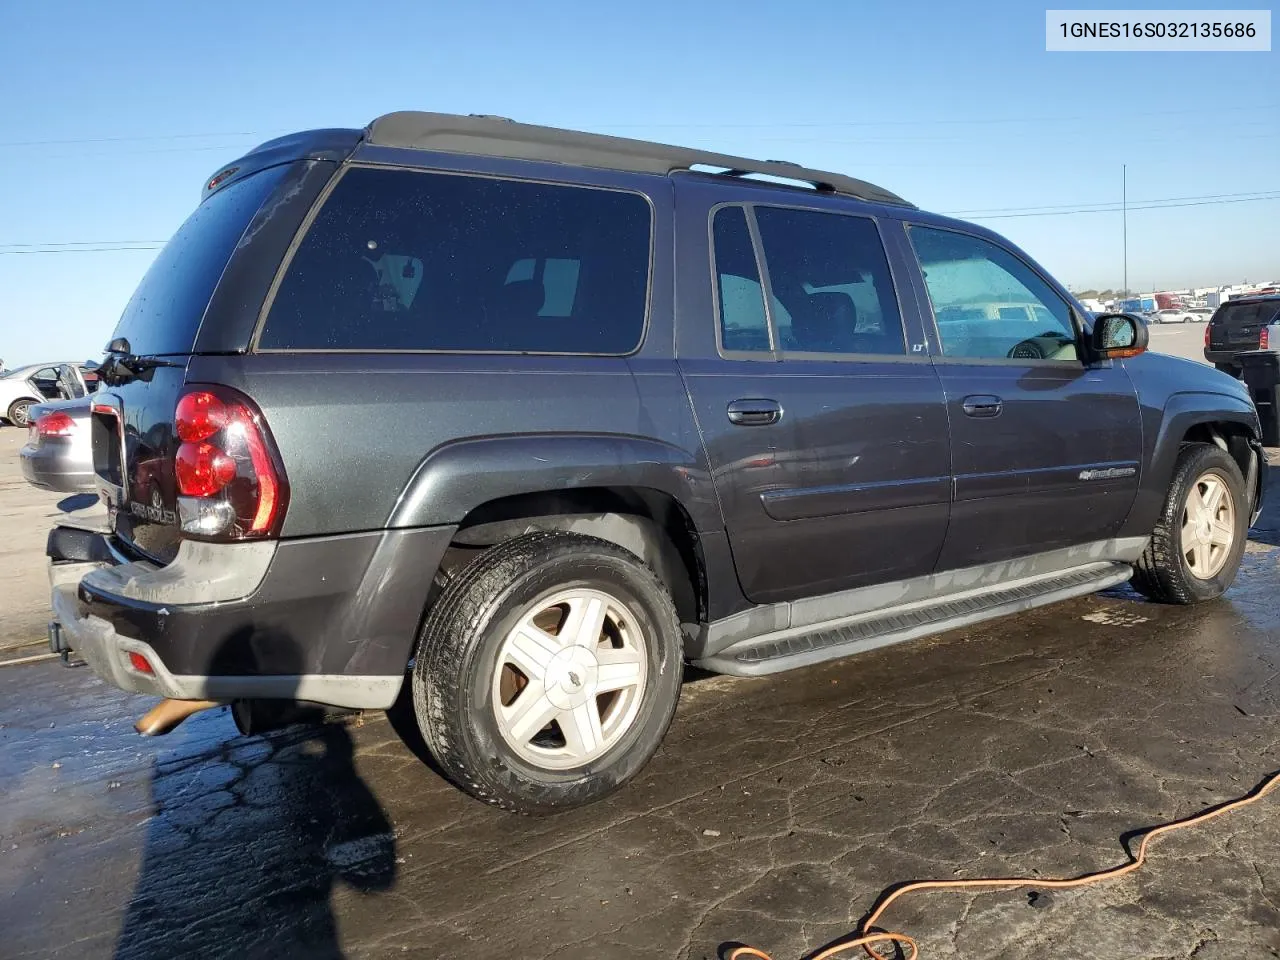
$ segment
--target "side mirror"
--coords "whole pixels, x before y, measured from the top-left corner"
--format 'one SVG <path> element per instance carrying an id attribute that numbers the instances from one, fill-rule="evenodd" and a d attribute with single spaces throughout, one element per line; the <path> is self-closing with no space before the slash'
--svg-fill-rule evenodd
<path id="1" fill-rule="evenodd" d="M 1101 359 L 1120 359 L 1134 357 L 1142 353 L 1147 349 L 1149 336 L 1147 326 L 1142 319 L 1131 314 L 1117 313 L 1098 314 L 1094 319 L 1091 342 L 1092 352 Z"/>

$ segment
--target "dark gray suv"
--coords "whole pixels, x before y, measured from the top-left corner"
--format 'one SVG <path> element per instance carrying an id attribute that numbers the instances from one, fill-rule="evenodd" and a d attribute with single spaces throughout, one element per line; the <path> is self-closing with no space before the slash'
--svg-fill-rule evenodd
<path id="1" fill-rule="evenodd" d="M 1146 327 L 1126 315 L 1091 316 L 1025 253 L 984 228 L 929 214 L 874 184 L 818 170 L 474 117 L 399 112 L 359 130 L 319 130 L 268 142 L 217 173 L 120 318 L 92 415 L 94 466 L 110 519 L 107 533 L 58 528 L 50 535 L 54 649 L 73 650 L 116 686 L 165 698 L 170 719 L 211 703 L 233 702 L 241 719 L 266 700 L 388 709 L 407 683 L 420 728 L 441 766 L 464 790 L 507 809 L 541 813 L 597 799 L 631 778 L 655 752 L 674 713 L 686 661 L 723 674 L 756 675 L 796 668 L 1132 581 L 1148 597 L 1183 604 L 1217 597 L 1233 582 L 1264 484 L 1258 415 L 1241 384 L 1209 368 L 1144 352 Z"/>

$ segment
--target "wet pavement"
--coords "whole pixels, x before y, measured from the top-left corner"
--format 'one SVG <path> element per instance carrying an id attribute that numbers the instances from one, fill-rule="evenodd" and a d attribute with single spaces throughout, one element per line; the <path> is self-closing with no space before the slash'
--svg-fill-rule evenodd
<path id="1" fill-rule="evenodd" d="M 47 582 L 44 554 L 48 530 L 61 515 L 56 505 L 68 495 L 39 489 L 26 482 L 20 470 L 19 452 L 26 440 L 27 430 L 0 424 L 0 531 L 0 622 L 0 657 L 9 657 L 8 650 L 45 637 L 49 617 Z"/>
<path id="2" fill-rule="evenodd" d="M 377 715 L 241 738 L 225 709 L 197 716 L 169 737 L 144 741 L 130 722 L 153 702 L 114 691 L 86 672 L 46 663 L 0 671 L 0 958 L 219 957 L 713 958 L 727 941 L 752 942 L 780 959 L 796 957 L 851 929 L 884 887 L 903 880 L 1007 874 L 1074 874 L 1122 862 L 1121 835 L 1244 793 L 1280 763 L 1280 523 L 1265 517 L 1227 599 L 1195 608 L 1153 606 L 1123 589 L 793 674 L 755 680 L 692 679 L 662 751 L 634 783 L 594 807 L 545 819 L 523 819 L 480 806 L 445 783 L 417 757 L 411 722 Z M 1132 877 L 1072 892 L 928 893 L 896 904 L 883 921 L 920 939 L 924 958 L 1251 958 L 1280 956 L 1280 795 L 1155 845 L 1150 865 Z"/>

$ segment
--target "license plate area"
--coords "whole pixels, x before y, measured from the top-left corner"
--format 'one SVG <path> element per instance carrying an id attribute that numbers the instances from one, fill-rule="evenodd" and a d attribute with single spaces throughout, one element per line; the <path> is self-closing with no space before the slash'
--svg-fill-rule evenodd
<path id="1" fill-rule="evenodd" d="M 92 407 L 90 425 L 94 471 L 98 477 L 113 487 L 123 488 L 125 475 L 123 459 L 123 440 L 122 419 L 119 407 L 112 403 L 95 401 Z"/>

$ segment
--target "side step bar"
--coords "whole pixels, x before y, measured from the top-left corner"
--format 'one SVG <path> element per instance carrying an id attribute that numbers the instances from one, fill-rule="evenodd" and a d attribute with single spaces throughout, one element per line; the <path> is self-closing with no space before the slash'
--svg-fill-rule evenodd
<path id="1" fill-rule="evenodd" d="M 807 666 L 965 626 L 1102 590 L 1131 579 L 1133 571 L 1129 564 L 1117 562 L 1097 562 L 1063 572 L 1024 578 L 999 587 L 953 594 L 943 599 L 921 601 L 803 627 L 788 629 L 741 640 L 712 656 L 695 662 L 697 666 L 712 672 L 740 676 L 759 676 Z"/>

